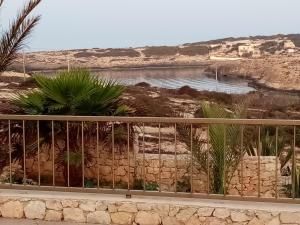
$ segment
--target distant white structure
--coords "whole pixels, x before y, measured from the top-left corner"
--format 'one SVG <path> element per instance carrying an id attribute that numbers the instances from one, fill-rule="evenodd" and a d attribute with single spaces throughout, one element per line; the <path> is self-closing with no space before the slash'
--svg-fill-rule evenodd
<path id="1" fill-rule="evenodd" d="M 246 56 L 250 57 L 257 58 L 261 56 L 261 51 L 255 46 L 257 45 L 249 44 L 245 44 L 247 45 L 242 45 L 238 46 L 238 55 L 241 57 Z"/>
<path id="2" fill-rule="evenodd" d="M 283 48 L 286 49 L 294 49 L 296 47 L 294 43 L 290 40 L 288 40 L 284 41 L 284 43 Z"/>

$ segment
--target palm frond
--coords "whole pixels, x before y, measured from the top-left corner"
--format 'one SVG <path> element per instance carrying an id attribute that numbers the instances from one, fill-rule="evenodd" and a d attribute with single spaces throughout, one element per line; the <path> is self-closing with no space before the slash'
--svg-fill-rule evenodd
<path id="1" fill-rule="evenodd" d="M 42 0 L 29 1 L 17 16 L 15 20 L 10 24 L 9 29 L 2 34 L 0 38 L 0 73 L 6 70 L 8 66 L 10 66 L 13 62 L 18 56 L 18 52 L 23 48 L 26 40 L 30 35 L 34 28 L 40 20 L 40 16 L 29 17 L 30 14 L 34 9 Z M 3 0 L 0 3 L 0 7 L 3 3 Z"/>

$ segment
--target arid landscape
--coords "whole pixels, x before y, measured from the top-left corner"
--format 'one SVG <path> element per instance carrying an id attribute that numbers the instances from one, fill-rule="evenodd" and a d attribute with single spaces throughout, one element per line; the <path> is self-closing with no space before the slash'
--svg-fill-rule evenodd
<path id="1" fill-rule="evenodd" d="M 196 43 L 192 43 L 175 46 L 144 47 L 138 48 L 116 49 L 86 49 L 63 51 L 49 51 L 26 53 L 25 58 L 26 68 L 28 72 L 52 71 L 67 68 L 68 64 L 72 67 L 82 67 L 100 71 L 104 69 L 144 68 L 171 67 L 201 67 L 205 68 L 207 72 L 215 73 L 217 67 L 220 75 L 224 75 L 228 76 L 248 78 L 253 80 L 255 84 L 275 89 L 293 91 L 300 91 L 300 68 L 299 64 L 300 56 L 300 35 L 296 34 L 294 35 L 260 36 L 245 38 L 230 38 Z M 14 64 L 13 68 L 22 72 L 23 64 L 23 59 L 22 57 Z"/>
<path id="2" fill-rule="evenodd" d="M 137 116 L 170 116 L 175 114 L 187 117 L 193 117 L 198 110 L 202 101 L 210 101 L 225 105 L 230 108 L 235 104 L 247 104 L 249 118 L 290 118 L 295 119 L 300 118 L 299 108 L 300 74 L 300 35 L 277 35 L 275 36 L 261 36 L 245 38 L 232 38 L 173 46 L 149 47 L 121 49 L 87 49 L 50 52 L 38 52 L 26 53 L 25 58 L 26 71 L 28 74 L 41 73 L 49 74 L 59 70 L 64 70 L 70 67 L 84 67 L 96 72 L 111 71 L 117 71 L 118 74 L 127 73 L 136 69 L 140 71 L 152 69 L 151 76 L 155 76 L 156 71 L 160 72 L 160 68 L 186 68 L 200 68 L 209 77 L 214 77 L 217 70 L 219 80 L 227 80 L 246 79 L 257 91 L 242 95 L 203 91 L 198 91 L 187 86 L 176 89 L 169 89 L 153 87 L 146 83 L 139 83 L 133 86 L 128 86 L 123 100 L 133 107 Z M 14 76 L 9 72 L 2 75 L 1 94 L 3 104 L 2 111 L 10 112 L 5 103 L 14 93 L 35 87 L 28 77 L 24 80 L 23 73 Z M 20 73 L 23 69 L 23 59 L 21 58 L 11 68 Z"/>

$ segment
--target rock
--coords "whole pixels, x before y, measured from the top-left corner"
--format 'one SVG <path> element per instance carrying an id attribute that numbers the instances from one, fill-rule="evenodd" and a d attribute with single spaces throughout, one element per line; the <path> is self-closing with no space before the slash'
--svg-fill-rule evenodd
<path id="1" fill-rule="evenodd" d="M 40 201 L 30 201 L 24 208 L 25 217 L 29 219 L 44 219 L 46 212 L 46 206 L 44 202 Z"/>
<path id="2" fill-rule="evenodd" d="M 46 203 L 46 208 L 49 209 L 56 210 L 58 211 L 63 209 L 61 202 L 56 200 L 47 200 Z"/>
<path id="3" fill-rule="evenodd" d="M 97 212 L 92 212 L 88 214 L 87 215 L 87 223 L 92 223 L 106 225 L 111 224 L 111 219 L 109 213 L 104 211 L 95 211 Z"/>
<path id="4" fill-rule="evenodd" d="M 23 210 L 24 212 L 23 204 L 21 202 L 17 201 L 8 201 L 3 204 L 0 209 L 2 216 L 2 217 L 7 218 L 22 218 L 24 213 Z"/>
<path id="5" fill-rule="evenodd" d="M 296 224 L 299 223 L 300 219 L 300 212 L 293 212 L 295 213 L 289 212 L 282 212 L 280 215 L 280 221 L 283 223 L 292 223 Z"/>
<path id="6" fill-rule="evenodd" d="M 80 203 L 79 206 L 79 208 L 85 211 L 91 212 L 95 211 L 96 207 L 96 203 L 94 202 L 83 202 L 85 203 Z"/>
<path id="7" fill-rule="evenodd" d="M 62 203 L 63 208 L 65 208 L 69 207 L 74 208 L 78 207 L 78 202 L 74 200 L 63 200 Z"/>
<path id="8" fill-rule="evenodd" d="M 138 212 L 137 207 L 135 204 L 131 203 L 125 203 L 121 205 L 118 209 L 119 212 L 129 212 L 133 213 Z"/>
<path id="9" fill-rule="evenodd" d="M 63 211 L 64 220 L 70 222 L 77 222 L 82 223 L 86 222 L 86 219 L 83 213 L 83 210 L 78 208 L 64 208 Z"/>
<path id="10" fill-rule="evenodd" d="M 117 212 L 117 208 L 115 204 L 108 204 L 108 211 L 111 213 Z"/>
<path id="11" fill-rule="evenodd" d="M 264 225 L 265 223 L 257 218 L 255 217 L 251 220 L 250 221 L 248 224 L 249 225 Z"/>
<path id="12" fill-rule="evenodd" d="M 268 221 L 272 219 L 272 214 L 269 212 L 263 211 L 260 211 L 256 212 L 256 214 L 259 220 L 262 220 L 260 221 L 264 222 Z"/>
<path id="13" fill-rule="evenodd" d="M 164 216 L 168 216 L 169 214 L 170 209 L 170 205 L 168 204 L 157 204 L 153 206 L 153 211 L 157 213 L 161 216 L 164 217 Z"/>
<path id="14" fill-rule="evenodd" d="M 202 225 L 203 223 L 197 218 L 199 217 L 193 216 L 184 224 L 187 225 Z"/>
<path id="15" fill-rule="evenodd" d="M 180 221 L 173 217 L 166 217 L 162 219 L 162 225 L 184 225 L 184 223 Z"/>
<path id="16" fill-rule="evenodd" d="M 176 216 L 177 219 L 181 221 L 185 221 L 184 222 L 188 220 L 194 215 L 197 210 L 196 208 L 189 208 L 181 210 L 180 210 L 178 214 Z"/>
<path id="17" fill-rule="evenodd" d="M 280 217 L 276 217 L 274 218 L 270 221 L 264 224 L 267 225 L 280 225 L 281 224 L 279 218 Z M 299 221 L 300 220 L 296 221 L 299 222 Z"/>
<path id="18" fill-rule="evenodd" d="M 53 210 L 48 210 L 46 211 L 45 220 L 48 221 L 61 221 L 62 217 L 62 212 L 57 211 Z"/>
<path id="19" fill-rule="evenodd" d="M 152 213 L 141 211 L 137 213 L 135 220 L 136 223 L 140 225 L 159 225 L 161 224 L 161 220 L 160 216 L 156 213 Z"/>
<path id="20" fill-rule="evenodd" d="M 148 211 L 152 210 L 152 205 L 147 203 L 138 203 L 137 206 L 138 211 Z"/>
<path id="21" fill-rule="evenodd" d="M 198 216 L 201 217 L 209 217 L 213 214 L 214 208 L 199 208 L 197 212 Z"/>
<path id="22" fill-rule="evenodd" d="M 109 214 L 111 215 L 111 220 L 113 224 L 126 225 L 131 225 L 133 221 L 133 215 L 132 213 L 122 212 L 117 212 Z"/>
<path id="23" fill-rule="evenodd" d="M 223 220 L 217 219 L 219 218 L 211 217 L 207 217 L 205 224 L 210 225 L 226 225 L 227 223 Z M 230 224 L 229 222 L 228 224 Z"/>
<path id="24" fill-rule="evenodd" d="M 232 211 L 231 214 L 231 220 L 234 222 L 244 222 L 249 220 L 249 218 L 245 213 L 238 211 Z"/>
<path id="25" fill-rule="evenodd" d="M 169 215 L 171 217 L 172 217 L 176 216 L 180 209 L 180 207 L 178 206 L 170 206 Z"/>
<path id="26" fill-rule="evenodd" d="M 230 210 L 223 208 L 216 208 L 214 212 L 213 211 L 213 216 L 220 219 L 224 219 L 230 216 Z"/>
<path id="27" fill-rule="evenodd" d="M 106 211 L 108 207 L 106 203 L 102 202 L 97 202 L 96 205 L 96 210 L 99 211 Z"/>

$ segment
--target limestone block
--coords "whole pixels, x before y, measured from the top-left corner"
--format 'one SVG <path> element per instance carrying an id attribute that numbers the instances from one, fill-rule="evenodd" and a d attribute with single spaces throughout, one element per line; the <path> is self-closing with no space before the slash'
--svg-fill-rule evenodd
<path id="1" fill-rule="evenodd" d="M 117 213 L 112 213 L 110 214 L 112 223 L 114 224 L 125 225 L 131 225 L 134 219 L 134 217 L 132 213 L 122 212 L 115 212 Z"/>
<path id="2" fill-rule="evenodd" d="M 180 221 L 173 217 L 166 217 L 162 219 L 162 225 L 184 225 L 184 223 Z"/>
<path id="3" fill-rule="evenodd" d="M 82 223 L 86 222 L 86 218 L 85 217 L 82 209 L 76 208 L 64 208 L 63 211 L 64 221 L 73 222 L 77 222 Z"/>
<path id="4" fill-rule="evenodd" d="M 224 219 L 230 216 L 230 211 L 229 209 L 221 208 L 216 208 L 213 214 L 213 216 L 220 219 Z"/>
<path id="5" fill-rule="evenodd" d="M 95 211 L 96 207 L 96 203 L 91 201 L 87 201 L 89 202 L 84 202 L 79 204 L 79 208 L 83 210 L 84 211 L 92 212 Z"/>
<path id="6" fill-rule="evenodd" d="M 137 203 L 137 207 L 138 211 L 151 211 L 152 209 L 152 204 L 144 203 Z"/>
<path id="7" fill-rule="evenodd" d="M 23 204 L 21 202 L 17 201 L 8 201 L 3 204 L 0 209 L 2 216 L 2 217 L 7 218 L 21 218 L 23 217 L 24 211 Z"/>
<path id="8" fill-rule="evenodd" d="M 62 212 L 53 210 L 48 210 L 46 211 L 45 220 L 48 221 L 61 221 L 62 217 Z"/>
<path id="9" fill-rule="evenodd" d="M 62 206 L 65 208 L 69 207 L 74 208 L 78 207 L 78 202 L 74 200 L 62 200 Z"/>
<path id="10" fill-rule="evenodd" d="M 140 225 L 159 225 L 161 224 L 161 220 L 160 216 L 156 213 L 151 213 L 143 211 L 141 211 L 137 213 L 135 220 L 136 223 Z"/>
<path id="11" fill-rule="evenodd" d="M 58 210 L 62 210 L 63 208 L 61 202 L 56 200 L 47 200 L 46 203 L 46 207 L 47 209 Z"/>
<path id="12" fill-rule="evenodd" d="M 198 216 L 201 217 L 208 217 L 212 215 L 214 210 L 214 208 L 199 208 L 197 212 Z"/>
<path id="13" fill-rule="evenodd" d="M 249 218 L 244 212 L 238 211 L 231 211 L 231 220 L 234 222 L 244 222 L 249 220 Z"/>
<path id="14" fill-rule="evenodd" d="M 91 212 L 87 214 L 87 223 L 91 223 L 98 224 L 107 225 L 111 224 L 111 219 L 109 213 L 104 211 L 94 211 L 96 212 Z"/>
<path id="15" fill-rule="evenodd" d="M 195 208 L 185 208 L 187 209 L 180 210 L 178 214 L 176 216 L 177 219 L 181 221 L 185 221 L 184 222 L 188 220 L 196 213 L 197 209 Z"/>
<path id="16" fill-rule="evenodd" d="M 134 213 L 138 211 L 137 208 L 137 206 L 135 204 L 131 203 L 125 203 L 121 205 L 118 209 L 119 212 L 127 212 Z"/>
<path id="17" fill-rule="evenodd" d="M 46 206 L 44 202 L 40 201 L 30 201 L 24 208 L 25 217 L 29 219 L 44 219 L 46 212 Z"/>
<path id="18" fill-rule="evenodd" d="M 294 212 L 296 213 L 288 212 L 282 212 L 280 215 L 280 221 L 283 223 L 294 223 L 296 224 L 300 222 L 300 212 Z"/>

